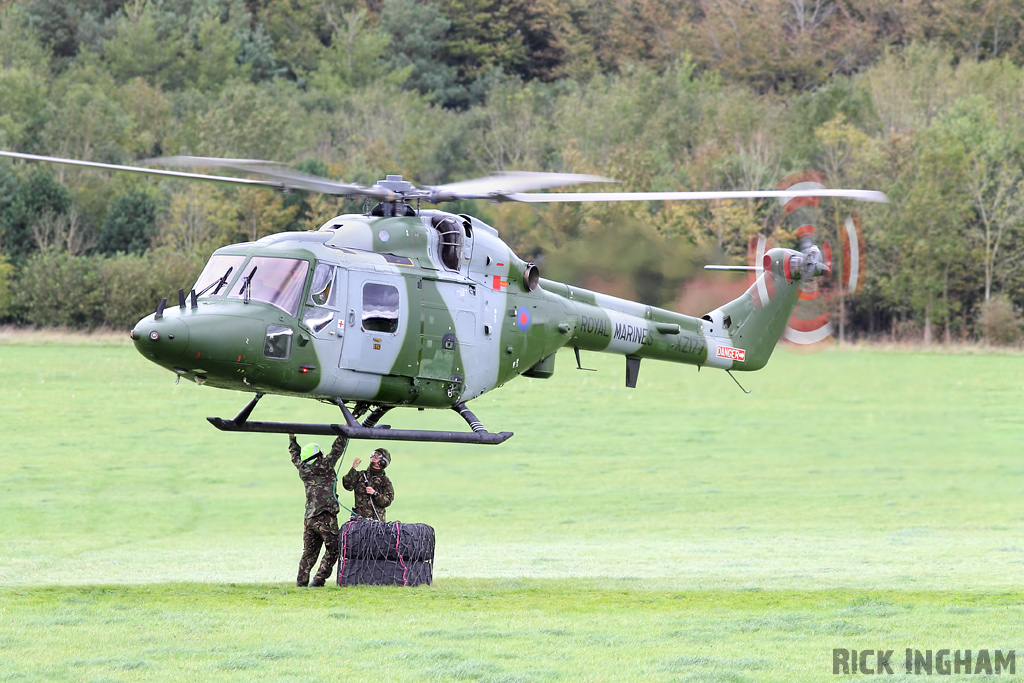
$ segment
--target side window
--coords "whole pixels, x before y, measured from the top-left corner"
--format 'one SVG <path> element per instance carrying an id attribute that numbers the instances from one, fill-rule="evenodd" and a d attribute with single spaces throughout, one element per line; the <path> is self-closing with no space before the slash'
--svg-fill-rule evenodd
<path id="1" fill-rule="evenodd" d="M 326 264 L 319 264 L 316 268 L 310 290 L 310 302 L 318 306 L 323 306 L 329 304 L 333 306 L 334 303 L 332 295 L 333 286 L 334 267 Z"/>
<path id="2" fill-rule="evenodd" d="M 276 325 L 270 325 L 267 329 L 267 333 L 264 348 L 264 354 L 267 358 L 278 359 L 285 359 L 289 358 L 290 354 L 293 331 L 288 327 Z"/>
<path id="3" fill-rule="evenodd" d="M 363 284 L 362 299 L 362 326 L 364 330 L 387 333 L 395 333 L 399 325 L 400 304 L 399 291 L 395 286 L 371 282 Z"/>
<path id="4" fill-rule="evenodd" d="M 328 309 L 312 307 L 307 307 L 303 321 L 308 328 L 315 333 L 322 332 L 334 319 L 334 312 Z"/>

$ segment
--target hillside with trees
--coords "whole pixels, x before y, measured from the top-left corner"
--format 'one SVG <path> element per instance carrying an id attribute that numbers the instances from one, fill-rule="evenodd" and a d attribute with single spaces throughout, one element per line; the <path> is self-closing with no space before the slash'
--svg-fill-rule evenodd
<path id="1" fill-rule="evenodd" d="M 568 171 L 615 177 L 621 190 L 772 189 L 781 178 L 804 169 L 822 170 L 830 186 L 881 189 L 892 204 L 834 208 L 860 212 L 871 258 L 865 288 L 846 305 L 846 337 L 1020 344 L 1024 286 L 1024 16 L 1011 0 L 763 0 L 505 0 L 0 0 L 0 149 L 121 164 L 178 154 L 277 160 L 315 174 L 367 184 L 394 172 L 420 183 L 443 183 L 510 170 Z M 0 160 L 0 323 L 128 327 L 180 287 L 188 288 L 215 247 L 285 230 L 313 230 L 338 212 L 361 210 L 361 205 L 326 198 Z M 545 275 L 585 285 L 597 281 L 648 303 L 669 306 L 705 262 L 744 262 L 750 236 L 777 230 L 778 202 L 749 201 L 539 207 L 477 202 L 450 207 L 493 224 L 518 254 L 544 262 Z"/>

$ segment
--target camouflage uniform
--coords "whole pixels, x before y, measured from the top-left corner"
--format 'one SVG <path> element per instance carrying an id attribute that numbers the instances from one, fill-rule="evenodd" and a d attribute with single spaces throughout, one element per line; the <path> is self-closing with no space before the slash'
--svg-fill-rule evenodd
<path id="1" fill-rule="evenodd" d="M 320 553 L 321 545 L 325 546 L 326 552 L 314 579 L 314 585 L 323 585 L 338 559 L 338 528 L 337 517 L 339 506 L 336 490 L 337 478 L 335 468 L 348 443 L 348 437 L 338 435 L 329 453 L 305 462 L 301 458 L 301 449 L 294 436 L 290 436 L 289 451 L 293 462 L 305 487 L 306 501 L 303 540 L 303 552 L 298 569 L 297 586 L 307 586 L 310 572 Z"/>
<path id="2" fill-rule="evenodd" d="M 381 521 L 386 521 L 385 508 L 393 502 L 394 492 L 392 484 L 383 469 L 375 469 L 371 466 L 363 471 L 356 471 L 353 467 L 342 479 L 344 489 L 354 491 L 354 502 L 353 511 L 355 515 L 369 519 L 377 519 Z M 372 496 L 364 491 L 367 486 L 374 488 L 375 492 Z"/>

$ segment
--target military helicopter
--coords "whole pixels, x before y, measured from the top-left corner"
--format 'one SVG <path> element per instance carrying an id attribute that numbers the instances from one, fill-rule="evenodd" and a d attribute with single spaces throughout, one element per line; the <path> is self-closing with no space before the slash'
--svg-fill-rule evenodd
<path id="1" fill-rule="evenodd" d="M 207 418 L 218 429 L 229 431 L 336 435 L 362 439 L 498 444 L 512 436 L 511 432 L 488 432 L 466 403 L 518 377 L 551 378 L 558 349 L 573 348 L 579 368 L 581 350 L 624 355 L 626 386 L 635 388 L 642 359 L 653 359 L 733 371 L 755 371 L 766 365 L 796 303 L 801 284 L 828 273 L 832 266 L 809 239 L 798 249 L 768 248 L 759 266 L 713 266 L 720 270 L 755 270 L 756 280 L 744 294 L 698 318 L 544 279 L 537 265 L 520 259 L 501 239 L 496 229 L 472 216 L 421 207 L 466 199 L 525 202 L 658 201 L 750 198 L 843 197 L 865 201 L 888 201 L 882 192 L 795 186 L 786 190 L 694 192 L 537 192 L 567 185 L 611 181 L 603 177 L 579 174 L 514 172 L 437 186 L 418 186 L 394 174 L 370 186 L 337 182 L 259 160 L 171 157 L 140 162 L 159 166 L 228 169 L 258 178 L 109 164 L 0 151 L 2 156 L 120 171 L 323 193 L 366 200 L 366 211 L 329 218 L 317 231 L 281 233 L 217 249 L 190 290 L 179 289 L 176 305 L 164 300 L 130 332 L 136 349 L 147 359 L 194 383 L 255 394 L 235 418 Z M 338 406 L 344 420 L 336 424 L 261 422 L 248 419 L 265 394 L 312 398 Z M 408 430 L 379 425 L 384 414 L 398 407 L 453 409 L 468 423 L 469 431 Z"/>

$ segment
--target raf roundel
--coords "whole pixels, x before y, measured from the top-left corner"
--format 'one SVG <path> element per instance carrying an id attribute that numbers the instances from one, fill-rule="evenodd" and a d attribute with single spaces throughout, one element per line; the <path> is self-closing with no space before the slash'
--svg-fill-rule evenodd
<path id="1" fill-rule="evenodd" d="M 519 329 L 523 331 L 527 330 L 530 326 L 530 315 L 528 309 L 525 307 L 519 307 L 517 314 L 517 321 Z"/>
<path id="2" fill-rule="evenodd" d="M 382 230 L 378 233 L 378 237 L 381 242 L 388 242 L 390 238 L 390 234 L 386 231 Z"/>

